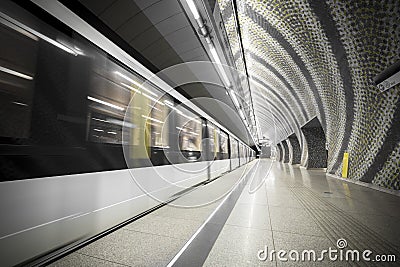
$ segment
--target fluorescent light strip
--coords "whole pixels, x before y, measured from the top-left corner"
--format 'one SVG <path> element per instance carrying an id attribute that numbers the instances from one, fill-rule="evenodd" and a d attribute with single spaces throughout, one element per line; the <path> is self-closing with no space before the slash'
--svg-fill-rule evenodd
<path id="1" fill-rule="evenodd" d="M 171 103 L 170 101 L 165 100 L 164 103 L 169 107 L 172 109 L 173 109 L 179 114 L 184 116 L 182 111 L 181 111 L 175 107 Z"/>
<path id="2" fill-rule="evenodd" d="M 115 71 L 114 73 L 119 76 L 132 83 L 136 84 L 136 81 L 135 81 L 129 77 L 125 75 L 118 71 Z"/>
<path id="3" fill-rule="evenodd" d="M 140 88 L 146 91 L 152 95 L 156 97 L 158 97 L 158 95 L 153 92 L 145 87 L 144 86 L 140 86 Z"/>
<path id="4" fill-rule="evenodd" d="M 102 122 L 109 123 L 108 121 L 101 119 L 96 118 L 92 118 L 92 120 L 98 121 Z"/>
<path id="5" fill-rule="evenodd" d="M 58 38 L 57 37 L 56 42 L 57 42 L 65 47 L 66 47 L 72 51 L 75 56 L 80 55 L 85 55 L 81 49 L 76 46 L 72 44 L 67 41 L 62 40 Z M 74 49 L 69 47 L 73 46 L 74 48 Z M 67 51 L 67 52 L 71 53 L 68 51 Z"/>
<path id="6" fill-rule="evenodd" d="M 183 128 L 179 127 L 177 127 L 175 128 L 181 131 L 186 132 L 187 130 Z"/>
<path id="7" fill-rule="evenodd" d="M 170 106 L 174 106 L 174 102 L 173 104 L 172 102 L 168 100 L 164 100 L 164 103 Z"/>
<path id="8" fill-rule="evenodd" d="M 193 15 L 194 19 L 198 20 L 199 18 L 200 20 L 200 15 L 198 10 L 193 0 L 186 0 L 187 5 L 188 3 L 189 8 Z"/>
<path id="9" fill-rule="evenodd" d="M 112 131 L 110 131 L 106 133 L 110 134 L 117 135 L 117 133 Z"/>
<path id="10" fill-rule="evenodd" d="M 95 128 L 92 130 L 99 132 L 104 132 L 104 130 Z"/>
<path id="11" fill-rule="evenodd" d="M 39 39 L 39 38 L 25 30 L 19 27 L 12 23 L 1 17 L 0 18 L 0 23 L 20 33 L 33 40 L 38 41 Z"/>
<path id="12" fill-rule="evenodd" d="M 142 92 L 142 95 L 145 96 L 145 97 L 150 99 L 154 101 L 159 104 L 164 106 L 164 103 L 163 103 L 152 97 Z"/>
<path id="13" fill-rule="evenodd" d="M 209 47 L 210 47 L 210 51 L 212 56 L 214 60 L 217 64 L 217 68 L 218 68 L 227 87 L 230 87 L 231 85 L 231 84 L 228 77 L 227 76 L 223 67 L 220 59 L 214 45 L 211 44 Z"/>
<path id="14" fill-rule="evenodd" d="M 195 118 L 189 116 L 180 111 L 177 113 L 179 114 L 184 117 L 185 117 L 190 120 L 194 120 Z"/>
<path id="15" fill-rule="evenodd" d="M 118 106 L 102 100 L 89 96 L 87 96 L 87 99 L 107 106 L 121 111 L 125 110 L 125 108 Z"/>
<path id="16" fill-rule="evenodd" d="M 27 106 L 29 105 L 24 103 L 13 101 L 12 103 L 18 105 L 23 106 Z"/>
<path id="17" fill-rule="evenodd" d="M 245 120 L 245 117 L 243 112 L 240 108 L 239 113 L 240 117 L 244 120 Z"/>
<path id="18" fill-rule="evenodd" d="M 1 12 L 0 11 L 0 16 L 4 19 L 15 25 L 25 31 L 59 48 L 67 52 L 76 56 L 78 55 L 78 53 L 72 49 L 48 37 L 20 22 L 12 18 Z"/>
<path id="19" fill-rule="evenodd" d="M 231 88 L 229 92 L 234 103 L 237 108 L 240 108 L 240 105 L 235 92 L 234 92 Z"/>
<path id="20" fill-rule="evenodd" d="M 51 39 L 44 35 L 38 32 L 35 32 L 33 29 L 32 32 L 34 34 L 43 40 L 67 52 L 76 56 L 78 55 L 78 53 L 70 48 L 52 39 Z"/>
<path id="21" fill-rule="evenodd" d="M 127 88 L 140 94 L 141 92 L 137 89 L 131 86 L 121 82 L 121 85 L 125 86 L 123 87 L 127 87 Z"/>
<path id="22" fill-rule="evenodd" d="M 156 110 L 162 112 L 162 110 L 156 107 L 149 104 L 148 103 L 149 108 L 150 106 L 151 108 Z"/>
<path id="23" fill-rule="evenodd" d="M 33 80 L 33 77 L 30 76 L 16 71 L 14 70 L 9 69 L 2 66 L 0 66 L 0 71 L 2 71 L 2 72 L 10 74 L 21 78 L 29 80 Z"/>
<path id="24" fill-rule="evenodd" d="M 158 97 L 158 95 L 153 92 L 145 87 L 143 85 L 127 76 L 118 71 L 115 71 L 114 73 L 130 82 L 134 84 L 140 88 L 146 91 L 156 97 Z M 127 86 L 128 88 L 132 88 L 134 87 L 124 84 L 124 86 Z M 135 90 L 134 88 L 135 92 L 137 89 Z M 122 82 L 121 84 L 123 84 Z"/>
<path id="25" fill-rule="evenodd" d="M 17 21 L 10 18 L 12 20 L 11 22 L 15 24 L 19 27 L 47 42 L 67 52 L 76 56 L 79 54 L 77 52 L 72 49 L 44 35 L 21 23 Z"/>
<path id="26" fill-rule="evenodd" d="M 221 64 L 221 61 L 214 46 L 210 46 L 210 51 L 213 57 L 215 62 L 219 64 Z"/>
<path id="27" fill-rule="evenodd" d="M 152 121 L 157 122 L 162 124 L 165 123 L 161 121 L 147 116 L 143 115 L 142 116 L 142 117 Z"/>

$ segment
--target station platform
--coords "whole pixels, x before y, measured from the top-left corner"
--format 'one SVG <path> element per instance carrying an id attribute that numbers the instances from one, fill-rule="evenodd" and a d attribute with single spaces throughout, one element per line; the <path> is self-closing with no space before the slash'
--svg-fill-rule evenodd
<path id="1" fill-rule="evenodd" d="M 400 197 L 327 176 L 322 170 L 306 170 L 292 165 L 276 162 L 269 159 L 259 159 L 251 162 L 209 183 L 199 187 L 174 201 L 86 246 L 52 263 L 51 266 L 289 266 L 293 265 L 312 266 L 372 266 L 375 262 L 375 255 L 392 255 L 399 256 L 400 246 L 400 213 L 395 213 L 400 204 Z M 336 260 L 330 259 L 327 254 L 319 261 L 321 251 L 330 248 L 345 252 L 348 250 L 371 251 L 370 261 L 340 260 L 340 254 Z M 316 260 L 302 260 L 300 255 L 296 261 L 295 249 L 301 255 L 304 250 L 316 250 Z M 272 250 L 277 251 L 283 250 L 287 252 L 283 257 L 273 254 L 274 258 L 266 257 Z M 209 204 L 189 208 L 205 200 L 210 200 Z M 385 266 L 396 263 L 384 262 L 379 266 Z"/>

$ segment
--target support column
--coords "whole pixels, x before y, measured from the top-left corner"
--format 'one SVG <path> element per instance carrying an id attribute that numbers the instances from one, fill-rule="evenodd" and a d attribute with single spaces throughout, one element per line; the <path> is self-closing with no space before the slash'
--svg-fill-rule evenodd
<path id="1" fill-rule="evenodd" d="M 290 164 L 300 164 L 301 160 L 301 150 L 299 141 L 296 135 L 297 134 L 292 134 L 292 135 L 288 137 L 288 139 L 290 143 L 292 150 L 291 148 L 291 153 Z"/>
<path id="2" fill-rule="evenodd" d="M 277 157 L 277 161 L 281 162 L 283 158 L 283 150 L 281 144 L 279 144 L 281 143 L 277 144 L 277 150 L 278 154 Z"/>
<path id="3" fill-rule="evenodd" d="M 326 141 L 325 134 L 321 125 L 318 119 L 316 117 L 301 128 L 307 142 L 308 152 L 308 159 L 307 168 L 327 168 L 327 158 Z"/>
<path id="4" fill-rule="evenodd" d="M 289 150 L 288 145 L 286 141 L 287 140 L 284 140 L 282 142 L 281 141 L 282 147 L 284 151 L 283 162 L 285 163 L 289 163 Z"/>

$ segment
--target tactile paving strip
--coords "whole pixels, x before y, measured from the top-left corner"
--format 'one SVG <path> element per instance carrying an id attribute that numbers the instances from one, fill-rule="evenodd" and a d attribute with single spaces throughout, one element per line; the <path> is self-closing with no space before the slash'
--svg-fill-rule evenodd
<path id="1" fill-rule="evenodd" d="M 338 239 L 345 239 L 348 245 L 346 249 L 358 250 L 360 254 L 367 249 L 372 251 L 373 255 L 380 254 L 392 254 L 396 255 L 396 259 L 398 259 L 400 252 L 397 247 L 381 237 L 380 235 L 361 222 L 318 195 L 314 192 L 307 188 L 295 187 L 291 187 L 290 189 L 295 197 L 302 205 L 330 240 L 336 244 Z M 374 263 L 361 261 L 359 262 L 351 262 L 352 265 L 361 266 L 374 266 Z M 390 264 L 388 263 L 380 263 L 380 267 L 383 264 Z"/>

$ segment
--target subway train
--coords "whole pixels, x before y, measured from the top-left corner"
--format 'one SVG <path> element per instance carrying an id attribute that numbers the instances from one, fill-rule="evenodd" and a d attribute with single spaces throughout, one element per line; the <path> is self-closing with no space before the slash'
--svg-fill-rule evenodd
<path id="1" fill-rule="evenodd" d="M 55 18 L 58 14 L 51 14 L 29 1 L 5 1 L 0 4 L 0 125 L 0 178 L 0 212 L 1 216 L 0 239 L 1 266 L 42 262 L 46 255 L 54 255 L 95 238 L 173 198 L 186 189 L 206 182 L 249 162 L 255 158 L 257 152 L 238 138 L 160 79 L 147 82 L 152 73 L 74 14 L 69 14 L 69 21 L 61 21 Z"/>

